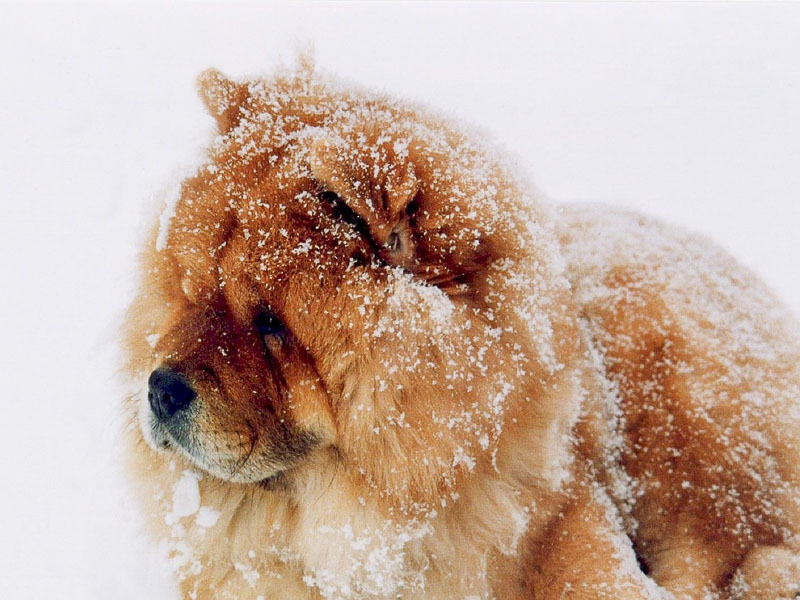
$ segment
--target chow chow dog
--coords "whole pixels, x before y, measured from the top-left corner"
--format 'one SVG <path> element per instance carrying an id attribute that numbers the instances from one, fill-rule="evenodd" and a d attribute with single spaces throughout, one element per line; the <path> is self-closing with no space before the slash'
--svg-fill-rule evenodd
<path id="1" fill-rule="evenodd" d="M 167 200 L 141 255 L 141 289 L 129 309 L 125 334 L 127 369 L 138 385 L 129 400 L 130 469 L 151 525 L 187 599 L 344 598 L 614 598 L 796 598 L 800 588 L 800 333 L 794 319 L 751 273 L 704 239 L 635 214 L 589 206 L 548 207 L 511 161 L 478 134 L 438 114 L 329 78 L 304 61 L 260 80 L 234 81 L 211 69 L 199 77 L 200 95 L 219 128 L 201 166 Z"/>

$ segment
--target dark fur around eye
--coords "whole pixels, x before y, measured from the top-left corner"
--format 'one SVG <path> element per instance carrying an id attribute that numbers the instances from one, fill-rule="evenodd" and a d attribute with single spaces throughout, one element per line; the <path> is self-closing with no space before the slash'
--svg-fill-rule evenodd
<path id="1" fill-rule="evenodd" d="M 324 191 L 319 194 L 319 198 L 330 205 L 333 211 L 333 216 L 338 220 L 349 224 L 365 239 L 372 242 L 371 234 L 369 227 L 362 217 L 346 204 L 335 192 L 329 191 Z"/>
<path id="2" fill-rule="evenodd" d="M 285 326 L 281 320 L 270 309 L 262 309 L 255 318 L 253 322 L 260 336 L 278 336 L 284 334 L 286 330 Z"/>
<path id="3" fill-rule="evenodd" d="M 322 191 L 318 193 L 319 199 L 329 204 L 334 205 L 342 200 L 340 198 L 335 192 L 325 190 L 327 191 Z"/>

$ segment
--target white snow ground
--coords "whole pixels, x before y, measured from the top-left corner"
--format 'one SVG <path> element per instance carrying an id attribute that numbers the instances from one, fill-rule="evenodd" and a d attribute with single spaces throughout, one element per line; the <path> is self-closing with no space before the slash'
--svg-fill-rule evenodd
<path id="1" fill-rule="evenodd" d="M 0 598 L 162 599 L 174 593 L 152 547 L 143 542 L 117 467 L 120 389 L 114 378 L 114 331 L 131 289 L 130 277 L 137 237 L 152 198 L 207 140 L 213 126 L 193 93 L 194 75 L 211 64 L 235 76 L 267 70 L 280 59 L 291 62 L 295 48 L 314 43 L 320 68 L 439 107 L 485 127 L 529 168 L 541 189 L 554 199 L 609 201 L 657 215 L 711 235 L 755 269 L 800 313 L 800 49 L 800 4 L 564 4 L 376 5 L 367 4 L 211 5 L 149 3 L 140 5 L 3 5 L 0 23 L 0 302 Z"/>

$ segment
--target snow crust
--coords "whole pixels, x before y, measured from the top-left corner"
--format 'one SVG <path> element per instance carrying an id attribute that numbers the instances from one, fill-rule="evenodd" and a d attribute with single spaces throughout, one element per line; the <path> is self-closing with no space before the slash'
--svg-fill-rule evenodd
<path id="1" fill-rule="evenodd" d="M 178 481 L 173 487 L 172 508 L 171 512 L 166 516 L 167 524 L 172 524 L 177 519 L 196 514 L 200 507 L 200 494 L 198 482 L 203 476 L 196 471 L 185 470 Z"/>

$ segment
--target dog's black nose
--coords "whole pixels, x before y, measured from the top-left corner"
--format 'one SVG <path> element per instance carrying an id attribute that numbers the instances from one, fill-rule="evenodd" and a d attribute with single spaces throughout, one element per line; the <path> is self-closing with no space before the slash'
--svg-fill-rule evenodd
<path id="1" fill-rule="evenodd" d="M 196 395 L 194 391 L 183 376 L 171 370 L 164 368 L 159 368 L 152 372 L 148 381 L 149 389 L 148 398 L 152 410 L 159 419 L 167 419 L 180 410 L 189 406 Z"/>

